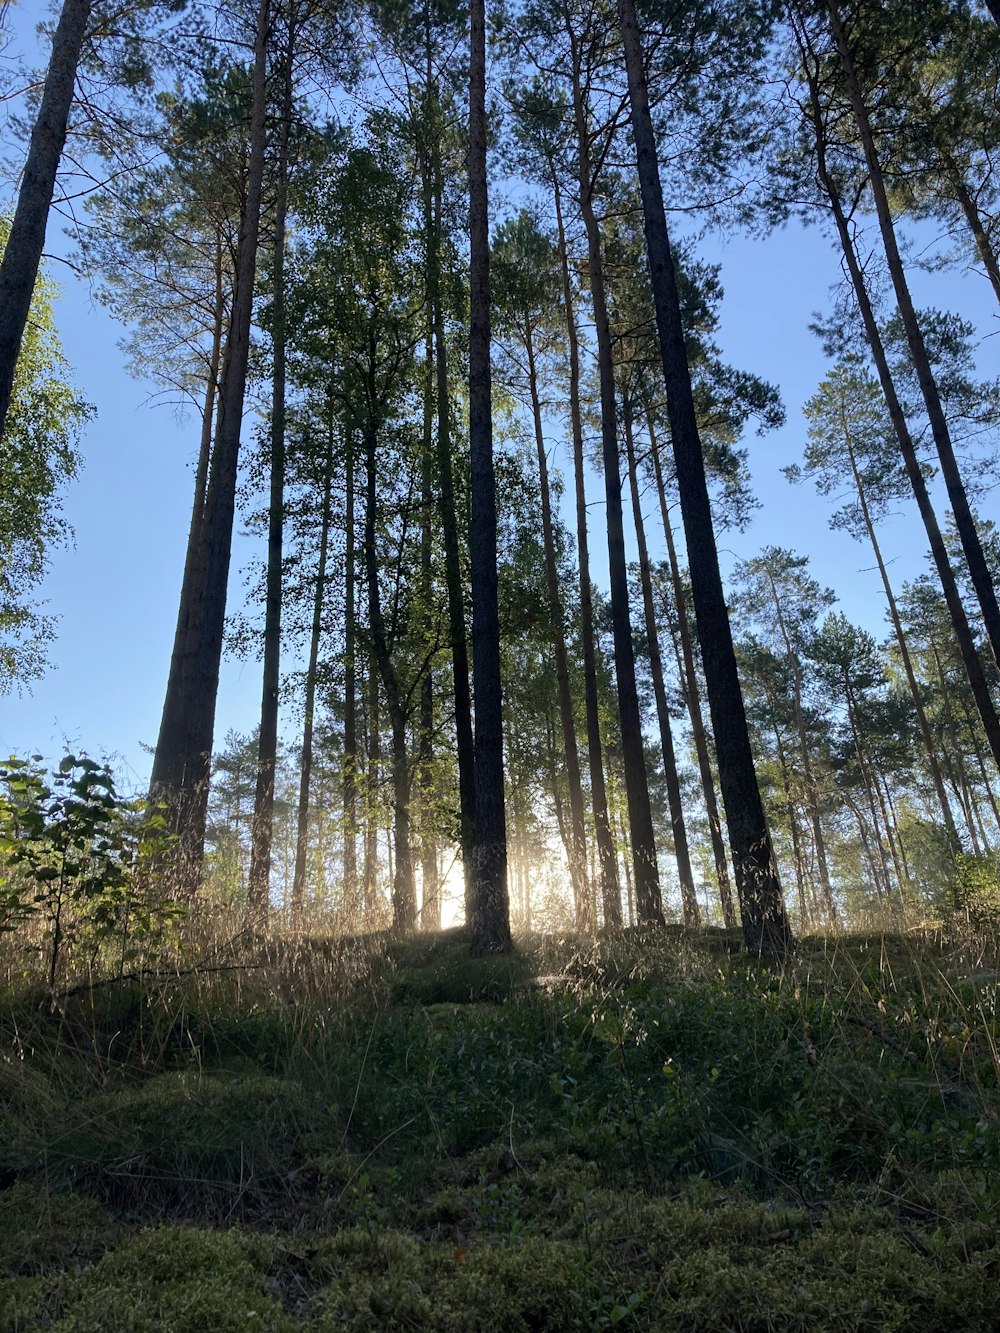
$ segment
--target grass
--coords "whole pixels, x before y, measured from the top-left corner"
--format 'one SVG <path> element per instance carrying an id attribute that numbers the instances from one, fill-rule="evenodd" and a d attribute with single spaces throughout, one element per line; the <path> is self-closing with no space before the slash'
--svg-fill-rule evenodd
<path id="1" fill-rule="evenodd" d="M 675 931 L 598 940 L 527 939 L 514 959 L 471 959 L 461 932 L 408 940 L 242 940 L 200 968 L 67 993 L 54 1005 L 26 980 L 9 981 L 0 1016 L 0 1330 L 227 1330 L 231 1329 L 634 1330 L 974 1330 L 995 1327 L 1000 1166 L 996 955 L 984 945 L 927 934 L 807 938 L 780 972 L 733 953 L 723 932 L 693 937 Z"/>

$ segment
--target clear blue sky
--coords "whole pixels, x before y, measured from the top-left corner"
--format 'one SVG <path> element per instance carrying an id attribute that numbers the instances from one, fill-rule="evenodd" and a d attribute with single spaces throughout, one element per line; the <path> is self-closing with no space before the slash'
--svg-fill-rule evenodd
<path id="1" fill-rule="evenodd" d="M 42 594 L 60 621 L 48 674 L 25 697 L 0 699 L 0 752 L 59 754 L 65 745 L 115 757 L 138 789 L 147 781 L 150 759 L 142 747 L 156 740 L 177 605 L 199 427 L 193 416 L 179 421 L 170 407 L 150 404 L 157 387 L 132 380 L 124 371 L 118 329 L 68 268 L 51 262 L 48 270 L 62 284 L 56 323 L 77 384 L 98 411 L 81 444 L 85 462 L 81 477 L 65 495 L 65 513 L 76 531 L 76 547 L 56 553 Z M 868 551 L 827 528 L 830 506 L 805 486 L 790 487 L 779 468 L 800 459 L 804 436 L 801 409 L 827 368 L 818 342 L 807 330 L 812 313 L 830 308 L 829 290 L 840 274 L 833 248 L 819 233 L 795 225 L 763 241 L 715 238 L 701 248 L 703 257 L 721 262 L 725 296 L 719 340 L 730 363 L 780 385 L 789 421 L 779 433 L 749 440 L 755 483 L 762 506 L 747 534 L 726 534 L 724 563 L 775 542 L 810 556 L 813 576 L 836 589 L 844 612 L 881 636 L 885 632 L 881 588 Z M 918 301 L 962 311 L 986 334 L 996 329 L 997 308 L 984 278 L 952 272 L 914 278 Z M 257 665 L 228 662 L 223 667 L 217 719 L 217 744 L 230 727 L 250 731 L 259 711 L 260 675 Z M 911 504 L 885 528 L 885 545 L 897 584 L 922 569 L 922 529 Z M 40 6 L 29 0 L 8 15 L 13 38 L 9 53 L 30 49 Z M 595 577 L 605 562 L 600 481 L 593 477 L 590 489 Z M 257 552 L 248 539 L 236 540 L 230 606 L 241 600 L 241 564 Z M 67 250 L 58 218 L 51 219 L 46 249 L 55 256 Z M 658 527 L 652 502 L 646 507 L 651 540 Z M 557 449 L 556 463 L 565 467 L 566 453 Z"/>

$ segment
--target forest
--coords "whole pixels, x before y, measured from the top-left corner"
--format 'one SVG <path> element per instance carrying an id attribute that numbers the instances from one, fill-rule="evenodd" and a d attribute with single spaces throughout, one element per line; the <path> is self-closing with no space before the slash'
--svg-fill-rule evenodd
<path id="1" fill-rule="evenodd" d="M 45 68 L 2 65 L 9 205 L 0 227 L 0 694 L 30 692 L 60 653 L 45 574 L 73 538 L 73 486 L 101 421 L 61 347 L 52 245 L 65 228 L 65 281 L 85 283 L 117 326 L 123 363 L 182 412 L 196 461 L 159 733 L 141 793 L 83 747 L 0 762 L 0 1330 L 315 1329 L 986 1330 L 996 1326 L 1000 1073 L 1000 534 L 989 517 L 1000 439 L 1000 391 L 984 323 L 948 307 L 961 278 L 1000 303 L 1000 3 L 944 0 L 348 0 L 61 0 L 39 29 Z M 758 492 L 754 459 L 789 418 L 779 363 L 765 376 L 728 358 L 717 238 L 789 236 L 815 230 L 829 253 L 830 300 L 809 325 L 826 367 L 805 404 L 783 501 Z M 784 536 L 786 514 L 807 493 L 879 583 L 879 609 L 859 624 Z M 259 712 L 218 735 L 225 661 L 259 680 Z M 752 525 L 770 536 L 752 555 L 729 550 Z M 901 572 L 896 547 L 903 527 L 919 558 Z M 799 282 L 792 263 L 769 276 L 776 289 Z"/>

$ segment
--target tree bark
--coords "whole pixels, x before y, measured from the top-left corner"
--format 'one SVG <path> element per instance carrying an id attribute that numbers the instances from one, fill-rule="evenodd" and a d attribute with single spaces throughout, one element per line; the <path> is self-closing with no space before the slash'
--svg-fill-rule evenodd
<path id="1" fill-rule="evenodd" d="M 294 8 L 289 14 L 276 169 L 276 191 L 272 265 L 272 330 L 273 374 L 270 430 L 270 480 L 262 693 L 257 778 L 251 840 L 251 857 L 247 895 L 248 913 L 261 919 L 268 915 L 279 712 L 285 470 L 286 354 L 285 278 L 286 223 L 288 195 L 288 155 L 293 99 L 293 60 L 295 36 Z"/>
<path id="2" fill-rule="evenodd" d="M 618 8 L 623 36 L 649 265 L 691 579 L 723 795 L 746 945 L 752 953 L 781 958 L 792 939 L 757 781 L 718 560 L 708 489 L 688 366 L 674 266 L 669 241 L 640 42 L 633 0 L 619 0 Z"/>
<path id="3" fill-rule="evenodd" d="M 839 13 L 838 0 L 826 0 L 831 26 L 855 119 L 859 130 L 888 266 L 911 357 L 919 382 L 956 525 L 979 603 L 995 663 L 1000 667 L 1000 611 L 996 591 L 971 511 L 954 452 L 944 411 L 905 274 L 895 235 L 895 230 L 869 116 Z"/>
<path id="4" fill-rule="evenodd" d="M 587 854 L 583 794 L 565 638 L 564 614 L 555 550 L 548 469 L 543 433 L 532 332 L 530 321 L 526 321 L 524 331 L 539 477 L 542 518 L 543 545 L 563 748 L 570 812 L 569 837 L 566 842 L 577 930 L 586 931 L 592 928 L 591 892 L 587 874 Z"/>
<path id="5" fill-rule="evenodd" d="M 248 358 L 266 142 L 266 64 L 271 0 L 259 0 L 254 50 L 253 87 L 247 184 L 240 230 L 232 312 L 221 385 L 217 428 L 201 530 L 204 554 L 203 575 L 191 595 L 192 627 L 189 646 L 171 665 L 151 779 L 151 796 L 168 807 L 168 822 L 178 837 L 171 865 L 174 892 L 189 898 L 197 889 L 201 878 L 215 714 L 222 646 Z"/>
<path id="6" fill-rule="evenodd" d="M 93 0 L 64 0 L 55 32 L 38 114 L 32 131 L 14 215 L 0 267 L 0 439 L 4 431 L 19 356 L 44 245 L 48 216 L 54 191 L 56 175 L 65 143 L 78 66 Z"/>
<path id="7" fill-rule="evenodd" d="M 641 924 L 662 924 L 662 905 L 636 682 L 625 547 L 612 342 L 604 275 L 600 230 L 593 204 L 594 172 L 591 161 L 584 95 L 580 77 L 578 37 L 571 30 L 569 37 L 573 53 L 573 107 L 577 142 L 579 201 L 588 241 L 589 280 L 595 323 L 601 406 L 601 426 L 616 683 L 637 917 Z"/>
<path id="8" fill-rule="evenodd" d="M 670 718 L 667 702 L 652 585 L 649 557 L 642 515 L 634 439 L 632 407 L 627 397 L 623 403 L 623 421 L 632 504 L 637 543 L 646 632 L 649 647 L 650 665 L 667 789 L 671 824 L 685 927 L 696 928 L 700 925 L 700 914 L 693 876 Z"/>
<path id="9" fill-rule="evenodd" d="M 732 896 L 727 859 L 723 839 L 707 737 L 704 724 L 693 642 L 687 610 L 686 599 L 670 523 L 662 472 L 652 420 L 647 414 L 653 463 L 670 568 L 682 655 L 681 685 L 691 724 L 709 828 L 723 917 L 727 929 L 735 929 L 737 918 Z"/>
<path id="10" fill-rule="evenodd" d="M 826 140 L 816 75 L 808 61 L 816 59 L 800 33 L 800 48 L 808 80 L 814 133 L 816 137 L 818 178 L 829 200 L 869 346 L 908 478 L 926 531 L 935 567 L 939 577 L 964 666 L 995 763 L 1000 767 L 1000 722 L 988 687 L 944 541 L 892 376 L 891 371 L 839 191 L 828 168 L 826 157 Z"/>
<path id="11" fill-rule="evenodd" d="M 475 753 L 475 847 L 473 903 L 470 925 L 474 951 L 482 953 L 506 953 L 512 948 L 508 900 L 498 593 L 497 586 L 497 510 L 493 454 L 490 349 L 490 297 L 486 105 L 486 36 L 484 0 L 472 0 L 471 9 L 470 54 L 469 175 L 470 274 L 469 413 L 471 468 L 471 570 L 473 617 L 473 665 Z"/>
<path id="12" fill-rule="evenodd" d="M 601 738 L 587 522 L 582 417 L 580 398 L 580 355 L 559 182 L 554 166 L 552 174 L 569 352 L 569 395 L 574 464 L 582 648 L 583 652 L 585 701 L 592 812 L 600 869 L 601 895 L 604 924 L 609 929 L 619 929 L 622 923 L 621 888 L 607 799 Z"/>
<path id="13" fill-rule="evenodd" d="M 331 439 L 327 454 L 320 519 L 320 538 L 308 659 L 305 684 L 304 717 L 296 827 L 295 858 L 291 893 L 291 919 L 293 927 L 300 925 L 305 904 L 311 781 L 313 761 L 313 740 L 317 670 L 323 618 L 332 506 L 332 490 L 333 452 Z M 348 834 L 345 826 L 345 849 Z M 348 747 L 345 734 L 345 754 Z"/>

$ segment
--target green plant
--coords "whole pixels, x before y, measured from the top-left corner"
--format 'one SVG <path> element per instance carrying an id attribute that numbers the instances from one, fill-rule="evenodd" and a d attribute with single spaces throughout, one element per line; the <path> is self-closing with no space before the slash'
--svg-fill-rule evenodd
<path id="1" fill-rule="evenodd" d="M 40 922 L 47 952 L 47 981 L 52 989 L 65 947 L 74 940 L 90 945 L 95 952 L 113 940 L 119 975 L 147 941 L 178 915 L 178 905 L 157 895 L 148 871 L 168 837 L 164 819 L 141 801 L 130 801 L 118 794 L 111 769 L 85 756 L 65 755 L 54 774 L 47 774 L 37 755 L 28 760 L 12 757 L 0 766 L 0 929 L 13 930 L 31 921 Z"/>

